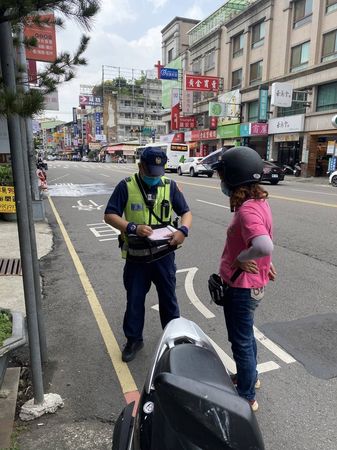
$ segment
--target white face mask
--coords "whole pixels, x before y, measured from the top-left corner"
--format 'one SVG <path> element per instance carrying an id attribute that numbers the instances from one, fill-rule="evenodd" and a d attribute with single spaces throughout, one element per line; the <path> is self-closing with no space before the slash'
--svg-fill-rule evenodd
<path id="1" fill-rule="evenodd" d="M 221 181 L 221 189 L 222 193 L 228 197 L 230 197 L 232 193 L 232 192 L 228 187 L 224 181 Z"/>

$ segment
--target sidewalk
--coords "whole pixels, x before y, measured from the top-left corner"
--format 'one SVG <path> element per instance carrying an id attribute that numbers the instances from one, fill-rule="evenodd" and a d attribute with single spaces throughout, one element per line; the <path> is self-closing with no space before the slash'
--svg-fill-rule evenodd
<path id="1" fill-rule="evenodd" d="M 1 431 L 0 438 L 0 449 L 4 449 L 9 448 L 9 440 L 12 432 L 13 424 L 13 412 L 15 409 L 16 396 L 17 392 L 11 392 L 17 385 L 17 370 L 7 370 L 5 380 L 7 386 L 11 386 L 10 392 L 6 392 L 6 398 L 0 398 L 0 427 Z M 23 282 L 22 276 L 14 275 L 7 275 L 5 276 L 0 276 L 0 307 L 25 313 Z M 20 258 L 19 242 L 17 226 L 17 222 L 7 222 L 0 219 L 0 259 L 5 259 Z M 49 253 L 52 248 L 52 232 L 47 222 L 36 222 L 35 227 L 38 255 L 39 259 Z"/>
<path id="2" fill-rule="evenodd" d="M 291 181 L 303 183 L 307 183 L 315 185 L 320 185 L 320 186 L 324 185 L 329 186 L 329 178 L 328 176 L 324 177 L 297 177 L 290 175 L 285 175 L 285 181 Z"/>

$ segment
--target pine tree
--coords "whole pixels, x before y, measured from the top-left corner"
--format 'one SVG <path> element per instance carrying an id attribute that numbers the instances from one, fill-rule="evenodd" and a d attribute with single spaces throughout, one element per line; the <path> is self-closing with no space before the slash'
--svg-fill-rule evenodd
<path id="1" fill-rule="evenodd" d="M 78 48 L 72 55 L 68 52 L 61 52 L 53 62 L 46 65 L 43 70 L 38 73 L 37 82 L 38 88 L 24 92 L 20 75 L 21 68 L 17 66 L 18 83 L 16 96 L 8 92 L 0 75 L 0 115 L 5 115 L 9 113 L 17 113 L 23 117 L 29 117 L 43 110 L 44 95 L 55 91 L 58 85 L 74 78 L 76 68 L 88 64 L 83 55 L 88 45 L 89 37 L 82 35 Z M 27 23 L 28 17 L 31 22 L 42 27 L 53 22 L 57 27 L 64 27 L 64 19 L 73 19 L 86 30 L 90 30 L 93 19 L 99 9 L 100 0 L 0 0 L 0 23 L 11 22 L 14 45 L 18 45 L 18 25 Z M 37 43 L 35 38 L 25 39 L 25 47 L 34 47 Z M 49 14 L 55 12 L 55 20 L 41 19 L 40 14 Z"/>

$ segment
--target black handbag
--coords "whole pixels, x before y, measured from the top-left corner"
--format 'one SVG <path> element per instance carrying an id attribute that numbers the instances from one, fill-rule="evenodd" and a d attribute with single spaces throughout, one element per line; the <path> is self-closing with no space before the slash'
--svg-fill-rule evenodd
<path id="1" fill-rule="evenodd" d="M 230 285 L 224 282 L 218 274 L 212 274 L 209 278 L 208 282 L 208 286 L 212 301 L 216 304 L 220 306 L 224 306 L 228 298 L 229 289 Z M 234 282 L 243 271 L 239 267 L 233 275 L 229 281 Z"/>

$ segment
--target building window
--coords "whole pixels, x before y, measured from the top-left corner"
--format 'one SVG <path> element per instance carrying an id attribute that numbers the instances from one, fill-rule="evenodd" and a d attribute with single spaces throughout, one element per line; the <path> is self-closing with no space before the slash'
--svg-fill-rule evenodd
<path id="1" fill-rule="evenodd" d="M 292 102 L 291 106 L 289 107 L 278 107 L 277 113 L 279 113 L 277 115 L 281 117 L 294 115 L 301 114 L 305 114 L 306 112 L 306 108 L 308 105 L 307 99 L 308 93 L 305 91 L 293 91 Z"/>
<path id="2" fill-rule="evenodd" d="M 255 63 L 250 65 L 250 84 L 253 84 L 258 82 L 262 80 L 262 72 L 263 62 L 261 61 L 259 61 Z"/>
<path id="3" fill-rule="evenodd" d="M 124 105 L 127 106 L 131 106 L 131 101 L 127 100 L 125 100 Z"/>
<path id="4" fill-rule="evenodd" d="M 201 74 L 201 59 L 199 59 L 192 62 L 192 70 L 193 74 Z"/>
<path id="5" fill-rule="evenodd" d="M 265 22 L 260 22 L 252 27 L 252 48 L 255 48 L 263 45 L 264 44 L 265 30 Z"/>
<path id="6" fill-rule="evenodd" d="M 242 69 L 235 70 L 237 71 L 232 72 L 232 89 L 237 89 L 241 87 L 242 83 Z"/>
<path id="7" fill-rule="evenodd" d="M 296 72 L 304 69 L 308 66 L 309 58 L 309 46 L 310 42 L 306 42 L 304 43 L 299 45 L 292 48 L 291 51 L 291 62 L 290 66 L 291 72 Z"/>
<path id="8" fill-rule="evenodd" d="M 244 37 L 243 33 L 242 33 L 234 37 L 233 38 L 232 42 L 233 48 L 233 58 L 235 58 L 241 56 L 243 53 L 243 49 Z"/>
<path id="9" fill-rule="evenodd" d="M 250 122 L 254 122 L 258 121 L 258 102 L 257 100 L 249 103 L 248 104 L 248 121 Z"/>
<path id="10" fill-rule="evenodd" d="M 334 31 L 329 33 L 328 33 L 323 36 L 323 43 L 322 62 L 323 62 L 335 59 L 337 58 L 337 30 Z"/>
<path id="11" fill-rule="evenodd" d="M 326 5 L 326 12 L 329 13 L 333 11 L 337 10 L 337 0 L 327 0 Z"/>
<path id="12" fill-rule="evenodd" d="M 332 83 L 318 86 L 316 111 L 321 111 L 332 110 L 337 109 L 337 82 Z"/>
<path id="13" fill-rule="evenodd" d="M 209 70 L 215 67 L 215 51 L 211 51 L 211 52 L 205 55 L 205 62 L 204 60 L 205 71 Z"/>
<path id="14" fill-rule="evenodd" d="M 294 19 L 293 24 L 294 28 L 297 28 L 311 21 L 313 0 L 297 0 L 294 4 Z"/>
<path id="15" fill-rule="evenodd" d="M 169 49 L 171 50 L 168 50 L 168 63 L 170 63 L 173 59 L 173 49 Z"/>

